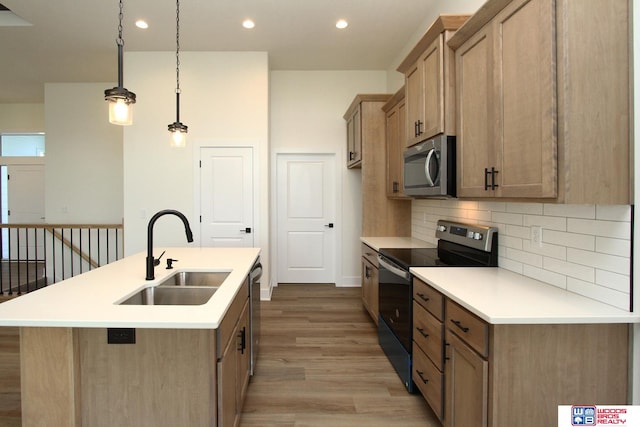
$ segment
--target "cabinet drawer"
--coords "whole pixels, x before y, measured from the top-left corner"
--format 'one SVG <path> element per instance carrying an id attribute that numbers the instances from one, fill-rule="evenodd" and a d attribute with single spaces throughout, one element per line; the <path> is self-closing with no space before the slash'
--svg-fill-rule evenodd
<path id="1" fill-rule="evenodd" d="M 363 243 L 361 246 L 362 256 L 368 260 L 374 267 L 379 268 L 377 254 L 378 256 L 378 252 L 367 245 Z"/>
<path id="2" fill-rule="evenodd" d="M 444 316 L 443 317 L 444 300 L 443 295 L 425 283 L 418 279 L 414 278 L 413 281 L 413 298 L 428 311 L 439 320 L 443 322 Z"/>
<path id="3" fill-rule="evenodd" d="M 484 357 L 488 357 L 488 337 L 489 331 L 488 324 L 457 304 L 447 299 L 446 304 L 446 327 Z"/>
<path id="4" fill-rule="evenodd" d="M 443 346 L 443 324 L 434 317 L 419 304 L 414 301 L 413 305 L 414 309 L 413 320 L 414 327 L 413 332 L 413 340 L 430 359 L 439 370 L 443 371 L 444 367 Z"/>
<path id="5" fill-rule="evenodd" d="M 414 345 L 412 374 L 412 378 L 426 400 L 440 420 L 442 420 L 443 412 L 443 374 L 438 370 L 424 353 L 418 347 Z"/>

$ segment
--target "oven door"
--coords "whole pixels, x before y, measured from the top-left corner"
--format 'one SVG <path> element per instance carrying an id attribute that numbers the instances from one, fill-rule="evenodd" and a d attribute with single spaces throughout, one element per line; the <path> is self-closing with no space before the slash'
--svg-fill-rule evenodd
<path id="1" fill-rule="evenodd" d="M 412 283 L 410 273 L 392 261 L 382 255 L 378 255 L 379 267 L 379 307 L 380 317 L 397 338 L 409 354 L 411 354 L 412 348 Z"/>

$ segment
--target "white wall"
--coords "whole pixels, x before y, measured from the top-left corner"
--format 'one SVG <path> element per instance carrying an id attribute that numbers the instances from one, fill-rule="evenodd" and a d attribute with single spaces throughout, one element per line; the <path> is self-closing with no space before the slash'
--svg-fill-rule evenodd
<path id="1" fill-rule="evenodd" d="M 108 108 L 104 98 L 104 89 L 115 86 L 112 83 L 47 83 L 45 87 L 45 105 L 44 109 L 46 141 L 45 178 L 45 209 L 46 221 L 50 223 L 101 223 L 118 224 L 122 222 L 123 204 L 122 127 L 111 125 L 108 121 Z"/>
<path id="2" fill-rule="evenodd" d="M 269 94 L 267 53 L 257 52 L 244 53 L 224 52 L 180 52 L 181 121 L 188 126 L 187 149 L 170 149 L 167 125 L 175 121 L 175 52 L 131 52 L 125 54 L 125 86 L 137 95 L 133 124 L 124 130 L 124 188 L 125 250 L 127 255 L 145 250 L 148 219 L 156 212 L 163 209 L 177 209 L 186 215 L 198 240 L 199 238 L 199 209 L 196 202 L 199 197 L 198 163 L 201 146 L 253 146 L 258 175 L 257 204 L 254 208 L 256 237 L 254 244 L 262 249 L 262 259 L 266 274 L 269 262 L 269 191 L 268 100 Z M 179 219 L 164 217 L 155 224 L 154 246 L 187 246 L 183 225 Z"/>
<path id="3" fill-rule="evenodd" d="M 17 103 L 15 104 L 0 104 L 0 133 L 27 133 L 44 132 L 45 125 L 44 114 L 44 104 L 34 103 Z"/>
<path id="4" fill-rule="evenodd" d="M 336 206 L 343 208 L 338 214 L 341 218 L 336 221 L 340 233 L 337 247 L 342 249 L 341 261 L 337 264 L 339 277 L 336 285 L 360 285 L 360 251 L 359 240 L 361 233 L 361 173 L 359 169 L 346 169 L 346 123 L 343 116 L 356 94 L 369 93 L 386 93 L 386 71 L 272 71 L 270 80 L 271 88 L 270 112 L 271 116 L 271 163 L 275 174 L 276 156 L 280 153 L 336 153 L 336 183 L 342 183 Z M 272 200 L 272 210 L 276 203 Z M 275 231 L 275 222 L 271 226 Z"/>

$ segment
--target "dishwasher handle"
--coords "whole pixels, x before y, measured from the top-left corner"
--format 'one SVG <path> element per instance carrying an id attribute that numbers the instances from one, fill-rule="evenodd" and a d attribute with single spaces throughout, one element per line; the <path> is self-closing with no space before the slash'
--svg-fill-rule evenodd
<path id="1" fill-rule="evenodd" d="M 259 261 L 258 263 L 254 265 L 250 273 L 250 282 L 254 282 L 260 279 L 262 275 L 263 269 L 262 265 Z"/>
<path id="2" fill-rule="evenodd" d="M 378 257 L 379 265 L 383 267 L 391 272 L 396 275 L 406 280 L 410 280 L 411 276 L 409 272 L 399 267 L 386 258 L 379 254 Z"/>

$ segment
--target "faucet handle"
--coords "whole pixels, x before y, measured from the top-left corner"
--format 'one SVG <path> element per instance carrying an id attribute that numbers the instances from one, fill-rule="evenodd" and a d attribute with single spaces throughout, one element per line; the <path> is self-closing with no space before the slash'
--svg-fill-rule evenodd
<path id="1" fill-rule="evenodd" d="M 162 252 L 158 258 L 153 261 L 154 266 L 158 266 L 159 265 L 161 261 L 160 261 L 163 255 L 165 254 L 166 250 Z"/>
<path id="2" fill-rule="evenodd" d="M 172 263 L 179 261 L 176 259 L 169 258 L 165 261 L 167 262 L 167 266 L 166 269 L 173 269 Z"/>

